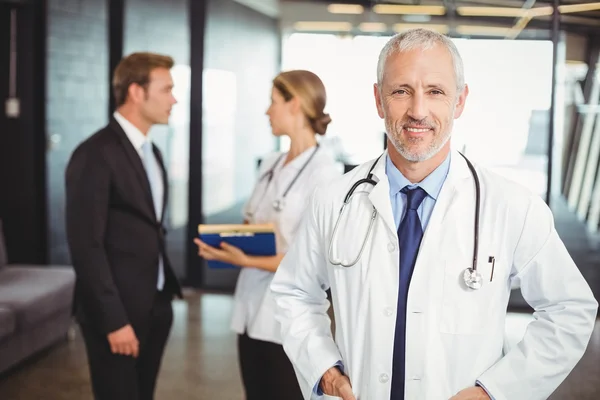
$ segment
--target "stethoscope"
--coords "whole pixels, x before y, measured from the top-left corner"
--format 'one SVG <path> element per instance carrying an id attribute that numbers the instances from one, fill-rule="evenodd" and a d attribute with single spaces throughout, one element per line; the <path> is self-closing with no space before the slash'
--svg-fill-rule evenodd
<path id="1" fill-rule="evenodd" d="M 382 156 L 380 156 L 375 161 L 370 168 L 366 177 L 355 182 L 345 196 L 343 204 L 341 208 L 331 237 L 328 256 L 330 264 L 345 267 L 351 267 L 359 261 L 371 233 L 373 225 L 378 213 L 374 206 L 372 212 L 367 232 L 357 256 L 353 261 L 334 259 L 332 255 L 334 240 L 336 236 L 340 221 L 346 208 L 350 202 L 355 190 L 361 185 L 368 184 L 375 186 L 378 182 L 373 179 L 373 170 Z M 463 279 L 467 287 L 474 289 L 480 289 L 482 285 L 483 280 L 481 275 L 477 268 L 478 251 L 479 231 L 480 197 L 480 184 L 477 173 L 473 165 L 463 154 L 459 152 L 466 162 L 472 174 L 474 180 L 476 192 L 476 197 L 474 227 L 474 245 L 472 266 L 463 272 Z"/>
<path id="2" fill-rule="evenodd" d="M 299 171 L 294 178 L 287 187 L 283 194 L 278 199 L 274 200 L 272 206 L 275 211 L 280 212 L 285 208 L 285 199 L 288 193 L 296 182 L 299 177 L 308 165 L 315 155 L 319 149 L 319 144 L 317 144 L 315 149 Z M 267 183 L 264 190 L 263 195 L 257 205 L 254 211 L 247 213 L 249 217 L 252 217 L 260 205 L 261 202 L 267 192 L 269 186 L 274 176 L 275 170 L 285 155 L 286 154 L 281 154 L 277 159 L 270 169 L 263 174 L 259 179 L 259 182 L 261 182 L 265 179 L 267 179 Z"/>

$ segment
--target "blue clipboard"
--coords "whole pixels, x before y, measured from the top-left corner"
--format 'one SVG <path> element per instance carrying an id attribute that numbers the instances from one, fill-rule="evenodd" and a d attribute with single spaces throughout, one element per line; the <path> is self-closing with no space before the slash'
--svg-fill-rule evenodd
<path id="1" fill-rule="evenodd" d="M 275 233 L 273 224 L 236 224 L 206 225 L 200 224 L 198 227 L 198 233 L 200 240 L 209 245 L 215 247 L 220 247 L 220 243 L 224 242 L 237 247 L 249 255 L 258 256 L 272 256 L 276 255 Z M 212 269 L 226 269 L 239 268 L 238 266 L 218 261 L 211 260 L 207 260 L 208 267 Z"/>

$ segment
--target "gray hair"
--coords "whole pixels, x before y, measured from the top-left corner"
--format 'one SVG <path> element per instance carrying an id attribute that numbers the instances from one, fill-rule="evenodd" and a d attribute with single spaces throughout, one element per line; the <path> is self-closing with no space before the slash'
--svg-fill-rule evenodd
<path id="1" fill-rule="evenodd" d="M 390 39 L 383 48 L 380 53 L 377 68 L 377 79 L 379 87 L 382 84 L 386 60 L 392 55 L 400 52 L 409 51 L 418 48 L 425 50 L 430 48 L 437 44 L 441 44 L 450 52 L 453 62 L 458 93 L 460 93 L 464 87 L 465 83 L 463 62 L 459 52 L 452 40 L 448 37 L 432 30 L 420 28 L 416 28 L 397 34 Z"/>

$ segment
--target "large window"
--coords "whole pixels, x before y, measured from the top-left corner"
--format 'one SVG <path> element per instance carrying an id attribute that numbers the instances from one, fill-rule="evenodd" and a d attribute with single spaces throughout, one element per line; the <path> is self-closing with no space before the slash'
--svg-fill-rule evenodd
<path id="1" fill-rule="evenodd" d="M 360 163 L 377 156 L 383 149 L 384 137 L 384 125 L 377 115 L 373 95 L 373 84 L 376 80 L 377 56 L 388 38 L 363 36 L 349 37 L 340 37 L 335 35 L 307 34 L 296 33 L 286 38 L 283 48 L 283 69 L 307 69 L 317 74 L 323 81 L 326 87 L 328 99 L 326 111 L 332 116 L 332 122 L 328 128 L 325 143 L 334 147 L 340 156 L 349 163 Z M 281 145 L 286 147 L 286 141 Z"/>
<path id="2" fill-rule="evenodd" d="M 494 168 L 497 172 L 526 185 L 540 195 L 544 196 L 547 188 L 547 155 L 548 129 L 552 89 L 552 43 L 548 41 L 502 40 L 472 40 L 460 39 L 455 41 L 464 61 L 466 81 L 470 90 L 464 114 L 455 122 L 455 145 L 463 146 L 467 156 L 481 163 Z"/>

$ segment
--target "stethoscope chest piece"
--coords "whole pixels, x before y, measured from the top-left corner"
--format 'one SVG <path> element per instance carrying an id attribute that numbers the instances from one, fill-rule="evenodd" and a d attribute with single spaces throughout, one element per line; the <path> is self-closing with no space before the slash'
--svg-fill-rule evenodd
<path id="1" fill-rule="evenodd" d="M 476 290 L 481 288 L 483 280 L 481 274 L 477 271 L 472 268 L 467 268 L 463 273 L 463 279 L 467 287 Z"/>
<path id="2" fill-rule="evenodd" d="M 285 199 L 288 193 L 301 174 L 308 165 L 315 155 L 319 149 L 319 144 L 317 144 L 314 150 L 308 159 L 297 173 L 294 178 L 289 184 L 287 188 L 280 198 L 272 202 L 272 206 L 276 212 L 281 212 L 285 207 Z M 259 178 L 259 182 L 267 178 L 267 183 L 265 187 L 265 191 L 263 197 L 266 193 L 268 189 L 268 186 L 273 178 L 275 173 L 275 170 L 283 159 L 286 154 L 281 154 L 275 162 L 268 171 Z M 258 209 L 258 204 L 255 210 Z"/>

